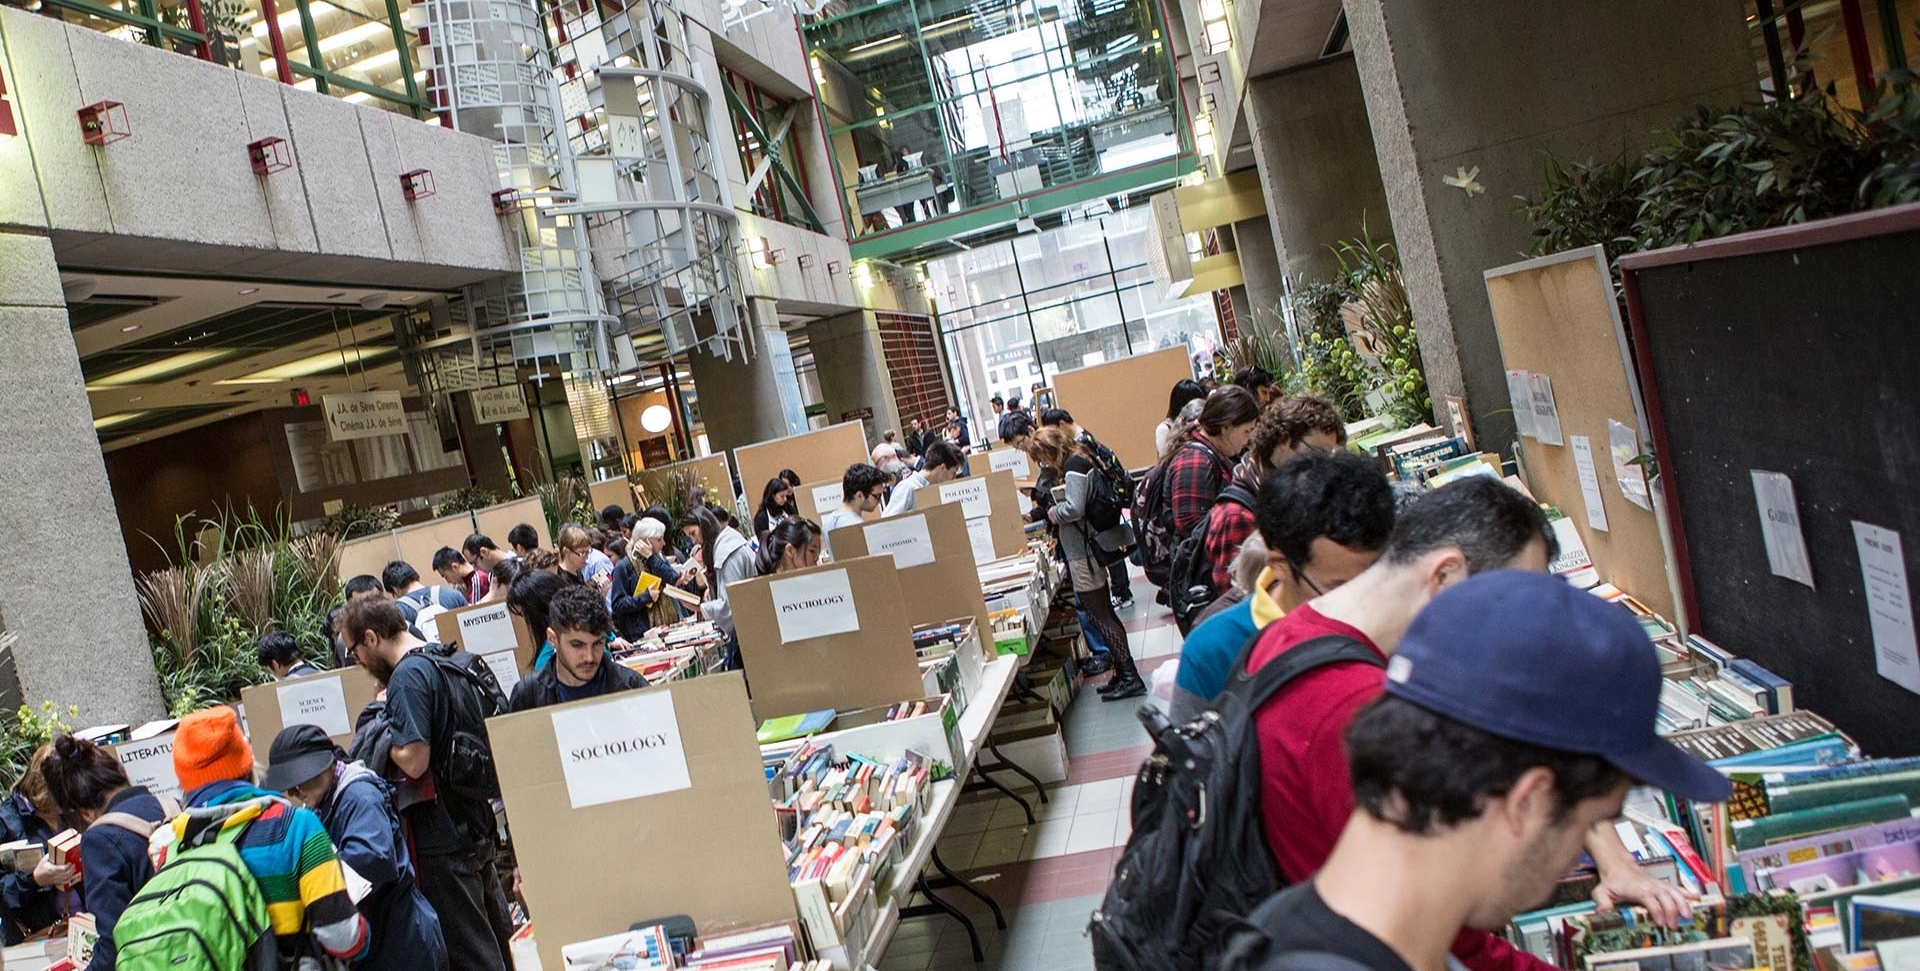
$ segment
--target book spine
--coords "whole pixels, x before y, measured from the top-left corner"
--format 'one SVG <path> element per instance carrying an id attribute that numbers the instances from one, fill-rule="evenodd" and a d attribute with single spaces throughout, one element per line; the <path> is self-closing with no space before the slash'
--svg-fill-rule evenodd
<path id="1" fill-rule="evenodd" d="M 1909 800 L 1903 795 L 1889 795 L 1882 797 L 1733 822 L 1731 832 L 1736 850 L 1752 850 L 1773 842 L 1910 816 Z"/>
<path id="2" fill-rule="evenodd" d="M 1920 771 L 1805 784 L 1767 785 L 1768 802 L 1776 814 L 1793 812 L 1893 795 L 1905 797 L 1909 803 L 1920 802 Z"/>

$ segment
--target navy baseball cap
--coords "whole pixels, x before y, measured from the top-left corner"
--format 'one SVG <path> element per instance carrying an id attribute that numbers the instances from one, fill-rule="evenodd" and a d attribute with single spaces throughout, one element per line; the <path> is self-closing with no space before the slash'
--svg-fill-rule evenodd
<path id="1" fill-rule="evenodd" d="M 1386 691 L 1440 715 L 1509 740 L 1600 757 L 1634 779 L 1694 801 L 1719 802 L 1731 795 L 1731 784 L 1719 772 L 1657 735 L 1656 724 L 1662 681 L 1656 649 L 1631 613 L 1545 573 L 1505 570 L 1479 574 L 1441 593 L 1415 617 L 1389 662 Z"/>

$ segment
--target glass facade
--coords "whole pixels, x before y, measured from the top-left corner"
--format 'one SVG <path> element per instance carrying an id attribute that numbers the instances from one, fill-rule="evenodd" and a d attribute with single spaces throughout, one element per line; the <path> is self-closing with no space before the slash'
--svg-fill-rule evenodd
<path id="1" fill-rule="evenodd" d="M 1211 356 L 1220 339 L 1213 303 L 1205 297 L 1171 298 L 1159 290 L 1146 257 L 1154 227 L 1150 211 L 1140 207 L 1071 222 L 1054 229 L 1015 237 L 926 263 L 928 287 L 940 310 L 940 324 L 962 409 L 974 416 L 990 414 L 986 403 L 993 394 L 1030 396 L 1034 386 L 1049 386 L 1058 372 L 1184 344 L 1191 354 Z"/>
<path id="2" fill-rule="evenodd" d="M 827 120 L 837 179 L 858 234 L 880 231 L 1177 156 L 1181 152 L 1178 88 L 1156 4 L 1145 0 L 1021 0 L 987 5 L 945 0 L 887 0 L 812 20 L 804 31 Z"/>

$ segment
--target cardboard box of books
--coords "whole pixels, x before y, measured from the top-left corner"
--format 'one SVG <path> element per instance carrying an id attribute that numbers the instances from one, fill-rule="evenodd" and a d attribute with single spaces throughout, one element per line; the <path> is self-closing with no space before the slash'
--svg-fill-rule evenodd
<path id="1" fill-rule="evenodd" d="M 562 948 L 624 931 L 637 923 L 685 914 L 705 936 L 790 920 L 794 906 L 742 676 L 730 672 L 490 719 L 487 725 L 528 902 L 543 967 L 563 969 Z"/>
<path id="2" fill-rule="evenodd" d="M 974 561 L 966 516 L 960 504 L 924 505 L 912 512 L 834 530 L 828 540 L 839 561 L 870 555 L 892 555 L 903 590 L 913 592 L 905 604 L 906 620 L 915 627 L 949 623 L 965 616 L 984 629 L 987 612 Z"/>
<path id="3" fill-rule="evenodd" d="M 743 662 L 753 674 L 750 683 L 754 713 L 762 720 L 803 712 L 882 705 L 922 695 L 921 677 L 907 621 L 901 582 L 891 556 L 870 556 L 837 561 L 829 565 L 732 583 L 728 590 Z"/>
<path id="4" fill-rule="evenodd" d="M 812 736 L 816 744 L 831 745 L 836 753 L 856 754 L 881 761 L 900 759 L 909 750 L 920 752 L 930 759 L 944 762 L 948 771 L 964 760 L 965 751 L 958 729 L 959 714 L 946 695 L 908 700 L 840 714 L 834 721 L 835 730 Z"/>
<path id="5" fill-rule="evenodd" d="M 510 694 L 514 685 L 532 669 L 544 631 L 537 638 L 522 617 L 511 613 L 504 600 L 443 612 L 436 618 L 437 634 L 440 644 L 452 645 L 483 658 L 488 664 L 502 688 Z"/>
<path id="6" fill-rule="evenodd" d="M 314 724 L 320 726 L 343 750 L 351 745 L 354 726 L 360 714 L 375 698 L 380 686 L 364 669 L 356 665 L 299 678 L 248 687 L 242 693 L 248 733 L 257 765 L 263 772 L 269 748 L 273 740 L 284 727 L 296 724 Z"/>

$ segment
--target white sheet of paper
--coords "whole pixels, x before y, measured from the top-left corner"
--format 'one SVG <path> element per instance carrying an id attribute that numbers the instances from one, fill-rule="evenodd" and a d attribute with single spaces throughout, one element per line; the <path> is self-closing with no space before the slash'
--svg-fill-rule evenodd
<path id="1" fill-rule="evenodd" d="M 482 609 L 477 609 L 457 617 L 461 649 L 476 655 L 484 655 L 499 651 L 512 651 L 517 645 L 512 617 L 506 602 L 502 601 Z"/>
<path id="2" fill-rule="evenodd" d="M 967 527 L 975 564 L 991 562 L 996 558 L 990 518 L 982 517 L 968 520 Z"/>
<path id="3" fill-rule="evenodd" d="M 1570 436 L 1570 442 L 1589 527 L 1599 531 L 1609 531 L 1590 438 L 1586 436 Z"/>
<path id="4" fill-rule="evenodd" d="M 373 889 L 371 882 L 357 872 L 343 860 L 341 864 L 347 891 L 352 902 L 358 905 Z"/>
<path id="5" fill-rule="evenodd" d="M 184 803 L 184 795 L 175 772 L 172 755 L 174 736 L 170 733 L 164 736 L 147 740 L 122 743 L 114 749 L 132 785 L 143 786 L 153 793 L 170 795 L 177 802 Z"/>
<path id="6" fill-rule="evenodd" d="M 1852 525 L 1860 558 L 1878 674 L 1920 695 L 1920 646 L 1917 642 L 1907 574 L 1900 536 L 1897 532 L 1854 520 Z"/>
<path id="7" fill-rule="evenodd" d="M 510 695 L 520 678 L 515 652 L 510 650 L 498 651 L 482 655 L 483 659 L 493 673 L 501 688 Z"/>
<path id="8" fill-rule="evenodd" d="M 1530 438 L 1537 437 L 1533 417 L 1530 376 L 1526 370 L 1506 370 L 1508 388 L 1512 405 L 1512 411 L 1518 434 L 1523 437 Z"/>
<path id="9" fill-rule="evenodd" d="M 1541 373 L 1530 373 L 1528 377 L 1536 438 L 1543 443 L 1558 446 L 1563 445 L 1562 432 L 1549 376 Z"/>
<path id="10" fill-rule="evenodd" d="M 551 712 L 552 724 L 572 808 L 579 808 L 687 789 L 691 782 L 671 692 L 624 692 L 589 706 L 560 708 Z"/>
<path id="11" fill-rule="evenodd" d="M 1016 479 L 1028 479 L 1033 477 L 1029 457 L 1025 452 L 1012 448 L 991 450 L 988 454 L 989 472 L 1011 471 Z"/>
<path id="12" fill-rule="evenodd" d="M 910 516 L 904 518 L 886 519 L 863 527 L 869 555 L 892 554 L 896 569 L 902 570 L 934 562 L 935 555 L 925 516 Z"/>
<path id="13" fill-rule="evenodd" d="M 859 630 L 860 625 L 847 571 L 843 569 L 772 580 L 770 588 L 782 642 L 787 644 Z"/>
<path id="14" fill-rule="evenodd" d="M 964 515 L 969 519 L 988 516 L 992 511 L 986 479 L 976 477 L 939 485 L 939 495 L 942 503 L 961 503 Z"/>
<path id="15" fill-rule="evenodd" d="M 821 516 L 837 508 L 842 504 L 844 492 L 841 483 L 831 483 L 831 484 L 813 487 L 812 494 L 816 509 Z"/>
<path id="16" fill-rule="evenodd" d="M 1034 505 L 1027 492 L 1020 491 L 1016 491 L 1016 497 L 1019 511 L 1022 517 L 1026 517 L 1032 512 Z"/>
<path id="17" fill-rule="evenodd" d="M 1581 590 L 1596 586 L 1601 580 L 1574 522 L 1570 519 L 1562 517 L 1551 522 L 1560 552 L 1560 557 L 1550 565 L 1550 572 L 1560 576 Z"/>
<path id="18" fill-rule="evenodd" d="M 339 677 L 319 677 L 279 686 L 276 693 L 281 713 L 282 728 L 303 724 L 318 725 L 328 736 L 349 735 L 352 730 L 342 682 Z"/>
<path id="19" fill-rule="evenodd" d="M 1792 481 L 1786 474 L 1757 470 L 1750 470 L 1765 547 L 1771 573 L 1815 588 L 1801 521 L 1797 511 L 1797 501 Z"/>
<path id="20" fill-rule="evenodd" d="M 1630 464 L 1641 454 L 1637 429 L 1610 418 L 1609 423 L 1609 448 L 1617 483 L 1624 497 L 1636 506 L 1651 511 L 1652 507 L 1649 486 L 1643 466 Z"/>

